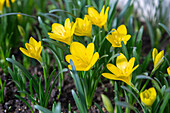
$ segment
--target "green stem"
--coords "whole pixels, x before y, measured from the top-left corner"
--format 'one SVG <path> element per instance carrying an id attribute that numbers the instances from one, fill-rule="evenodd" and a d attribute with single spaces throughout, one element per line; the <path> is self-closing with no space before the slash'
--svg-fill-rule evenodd
<path id="1" fill-rule="evenodd" d="M 145 83 L 140 91 L 141 92 L 144 90 L 149 82 L 149 80 L 147 80 L 146 83 Z M 154 73 L 154 71 L 152 71 L 150 75 L 150 77 L 152 77 Z"/>
<path id="2" fill-rule="evenodd" d="M 45 83 L 45 93 L 47 89 L 47 78 L 45 66 L 43 66 L 44 77 Z"/>

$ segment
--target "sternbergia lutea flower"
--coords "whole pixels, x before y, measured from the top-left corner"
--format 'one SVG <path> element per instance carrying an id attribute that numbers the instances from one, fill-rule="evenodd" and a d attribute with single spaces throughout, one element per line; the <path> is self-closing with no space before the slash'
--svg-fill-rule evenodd
<path id="1" fill-rule="evenodd" d="M 117 58 L 116 61 L 116 66 L 112 64 L 111 63 L 107 64 L 107 69 L 112 73 L 102 73 L 102 77 L 103 76 L 109 79 L 116 80 L 120 80 L 131 86 L 132 84 L 131 85 L 132 72 L 140 65 L 138 65 L 133 68 L 135 62 L 135 58 L 133 56 L 129 61 L 129 63 L 127 60 L 125 56 L 121 53 L 120 54 Z"/>
<path id="2" fill-rule="evenodd" d="M 93 66 L 99 58 L 99 53 L 97 52 L 94 53 L 95 47 L 94 49 L 94 45 L 93 43 L 89 43 L 87 46 L 87 48 L 82 44 L 78 42 L 73 42 L 70 46 L 70 52 L 71 54 L 66 56 L 65 58 L 67 62 L 70 63 L 70 59 L 72 59 L 73 62 L 77 71 L 87 71 L 91 68 L 93 67 Z M 71 65 L 69 63 L 68 68 L 71 70 Z"/>

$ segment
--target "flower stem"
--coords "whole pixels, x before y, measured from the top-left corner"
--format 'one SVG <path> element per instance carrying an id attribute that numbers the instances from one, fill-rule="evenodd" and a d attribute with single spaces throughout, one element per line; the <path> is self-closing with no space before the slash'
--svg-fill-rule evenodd
<path id="1" fill-rule="evenodd" d="M 145 83 L 140 91 L 141 92 L 144 90 L 149 82 L 149 80 L 147 80 L 146 83 Z M 153 71 L 151 72 L 150 77 L 152 77 L 155 71 L 151 70 Z"/>
<path id="2" fill-rule="evenodd" d="M 45 66 L 43 66 L 43 70 L 45 83 L 45 92 L 47 88 L 47 78 Z"/>

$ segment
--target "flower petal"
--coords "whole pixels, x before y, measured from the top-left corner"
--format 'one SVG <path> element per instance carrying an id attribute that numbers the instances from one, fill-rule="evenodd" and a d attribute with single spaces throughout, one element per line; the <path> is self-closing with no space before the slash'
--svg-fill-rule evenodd
<path id="1" fill-rule="evenodd" d="M 87 60 L 90 61 L 91 61 L 94 51 L 94 43 L 89 43 L 86 49 L 85 54 L 87 56 Z"/>
<path id="2" fill-rule="evenodd" d="M 116 65 L 120 70 L 124 70 L 127 65 L 127 63 L 128 63 L 126 58 L 121 52 L 120 54 L 117 58 L 116 61 Z"/>
<path id="3" fill-rule="evenodd" d="M 33 46 L 37 46 L 37 41 L 32 37 L 30 37 L 29 41 L 29 45 L 30 44 Z"/>
<path id="4" fill-rule="evenodd" d="M 120 34 L 127 35 L 127 30 L 125 25 L 120 25 L 117 29 L 118 33 Z"/>
<path id="5" fill-rule="evenodd" d="M 154 61 L 154 68 L 156 66 L 163 57 L 164 55 L 164 50 L 163 50 L 157 54 Z M 159 64 L 160 65 L 162 62 Z"/>
<path id="6" fill-rule="evenodd" d="M 19 48 L 22 53 L 29 57 L 31 57 L 29 53 L 29 51 L 24 48 L 21 47 Z"/>
<path id="7" fill-rule="evenodd" d="M 88 10 L 88 14 L 90 17 L 94 17 L 95 19 L 99 18 L 100 15 L 99 14 L 97 10 L 93 7 L 89 7 Z"/>
<path id="8" fill-rule="evenodd" d="M 93 68 L 93 66 L 99 58 L 99 56 L 98 52 L 94 52 L 96 53 L 94 54 L 90 63 L 88 67 L 85 67 L 87 68 L 83 71 L 88 71 L 92 66 Z"/>
<path id="9" fill-rule="evenodd" d="M 68 17 L 65 21 L 65 27 L 64 25 L 65 29 L 71 30 L 71 26 L 70 19 Z"/>
<path id="10" fill-rule="evenodd" d="M 117 77 L 116 75 L 108 73 L 102 73 L 102 77 L 103 76 L 106 78 L 114 80 L 119 80 L 124 82 L 130 86 L 131 82 L 131 78 L 129 77 Z"/>
<path id="11" fill-rule="evenodd" d="M 170 77 L 170 65 L 167 69 L 167 72 Z"/>
<path id="12" fill-rule="evenodd" d="M 82 44 L 78 42 L 73 42 L 70 46 L 70 51 L 73 56 L 79 57 L 83 59 L 85 55 L 85 46 Z"/>
<path id="13" fill-rule="evenodd" d="M 52 23 L 52 32 L 55 34 L 64 36 L 65 30 L 64 26 L 58 23 L 54 23 L 53 25 Z"/>
<path id="14" fill-rule="evenodd" d="M 152 52 L 152 57 L 154 63 L 155 61 L 155 59 L 158 53 L 158 51 L 155 47 Z"/>
<path id="15" fill-rule="evenodd" d="M 118 76 L 122 74 L 122 71 L 114 65 L 110 63 L 106 65 L 108 70 L 112 72 L 115 76 Z"/>

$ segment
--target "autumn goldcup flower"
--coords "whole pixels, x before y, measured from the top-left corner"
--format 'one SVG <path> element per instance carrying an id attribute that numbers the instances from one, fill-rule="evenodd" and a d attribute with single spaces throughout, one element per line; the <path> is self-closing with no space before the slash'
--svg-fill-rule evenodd
<path id="1" fill-rule="evenodd" d="M 112 72 L 112 74 L 110 73 L 102 73 L 102 77 L 103 76 L 106 78 L 114 80 L 120 80 L 124 82 L 130 86 L 132 86 L 131 82 L 132 74 L 132 72 L 140 65 L 138 65 L 133 68 L 135 62 L 135 58 L 133 56 L 129 61 L 129 63 L 127 60 L 125 56 L 121 53 L 120 54 L 117 58 L 116 61 L 116 66 L 112 64 L 111 63 L 107 64 L 107 69 Z"/>
<path id="2" fill-rule="evenodd" d="M 88 44 L 87 47 L 87 48 L 82 44 L 78 42 L 73 42 L 70 46 L 70 52 L 71 54 L 66 56 L 65 58 L 67 62 L 70 63 L 70 59 L 72 59 L 73 62 L 77 71 L 87 71 L 91 68 L 93 67 L 93 66 L 99 58 L 99 53 L 97 52 L 94 53 L 94 44 L 92 43 Z M 68 68 L 71 70 L 71 65 L 69 63 Z"/>
<path id="3" fill-rule="evenodd" d="M 33 58 L 37 60 L 41 63 L 41 55 L 40 55 L 42 50 L 41 41 L 37 42 L 33 37 L 30 37 L 29 41 L 30 42 L 25 44 L 26 49 L 21 47 L 19 48 L 22 53 L 29 57 Z"/>
<path id="4" fill-rule="evenodd" d="M 155 89 L 156 88 L 152 87 L 148 89 L 147 89 L 144 91 L 140 93 L 140 98 L 142 102 L 143 103 L 147 106 L 151 107 L 156 99 L 157 94 Z"/>
<path id="5" fill-rule="evenodd" d="M 108 15 L 109 7 L 107 7 L 105 12 L 104 13 L 105 7 L 105 5 L 104 5 L 99 15 L 98 11 L 93 7 L 89 7 L 88 9 L 88 13 L 87 17 L 91 20 L 92 24 L 97 26 L 101 28 L 102 28 L 102 25 L 103 27 L 106 23 L 108 18 Z"/>
<path id="6" fill-rule="evenodd" d="M 3 7 L 5 2 L 6 2 L 6 6 L 9 7 L 10 7 L 10 1 L 8 0 L 0 0 L 0 15 L 3 11 Z M 12 3 L 16 2 L 14 1 L 16 0 L 11 0 Z"/>
<path id="7" fill-rule="evenodd" d="M 125 25 L 120 25 L 117 29 L 116 31 L 116 29 L 112 29 L 113 32 L 110 32 L 112 33 L 105 38 L 112 44 L 112 47 L 122 47 L 121 42 L 122 40 L 126 46 L 127 42 L 131 37 L 132 36 L 127 34 L 127 29 Z"/>
<path id="8" fill-rule="evenodd" d="M 153 68 L 154 71 L 158 69 L 161 64 L 163 63 L 164 59 L 164 50 L 162 50 L 162 51 L 158 53 L 158 51 L 155 47 L 152 52 L 152 57 L 154 65 L 154 70 Z"/>
<path id="9" fill-rule="evenodd" d="M 73 39 L 73 35 L 76 25 L 76 23 L 71 22 L 73 23 L 71 23 L 69 18 L 68 17 L 65 21 L 65 22 L 64 26 L 58 23 L 56 23 L 52 24 L 52 33 L 48 33 L 49 37 L 52 39 L 57 40 L 61 42 L 65 43 L 69 45 L 71 44 Z"/>
<path id="10" fill-rule="evenodd" d="M 76 27 L 74 33 L 75 35 L 80 36 L 84 36 L 91 37 L 91 33 L 92 25 L 91 21 L 87 18 L 87 15 L 85 15 L 84 20 L 80 18 L 76 18 L 76 24 L 77 22 Z"/>

